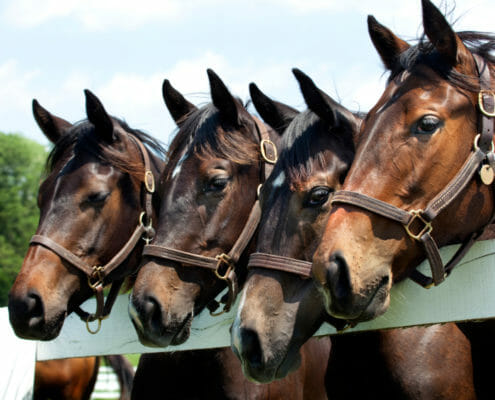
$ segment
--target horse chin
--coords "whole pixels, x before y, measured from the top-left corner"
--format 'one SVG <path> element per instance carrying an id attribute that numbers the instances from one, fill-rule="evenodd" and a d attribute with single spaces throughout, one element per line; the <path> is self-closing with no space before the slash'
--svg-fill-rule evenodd
<path id="1" fill-rule="evenodd" d="M 42 318 L 32 319 L 26 323 L 20 324 L 11 318 L 11 324 L 17 336 L 23 339 L 31 340 L 48 341 L 52 340 L 58 337 L 63 326 L 67 313 L 62 311 L 48 321 L 46 321 Z"/>
<path id="2" fill-rule="evenodd" d="M 275 380 L 282 379 L 299 368 L 301 364 L 301 357 L 299 351 L 292 353 L 288 353 L 281 363 L 273 365 L 272 367 L 267 368 L 265 364 L 263 367 L 253 366 L 246 362 L 242 362 L 242 367 L 244 375 L 251 381 L 257 383 L 269 383 Z"/>
<path id="3" fill-rule="evenodd" d="M 158 331 L 145 330 L 140 319 L 135 314 L 131 305 L 129 308 L 129 313 L 133 324 L 137 333 L 139 341 L 144 345 L 148 347 L 155 347 L 164 348 L 171 345 L 174 346 L 182 344 L 189 338 L 193 316 L 192 312 L 189 314 L 178 330 L 176 329 L 161 329 Z"/>
<path id="4" fill-rule="evenodd" d="M 343 308 L 339 303 L 333 302 L 329 291 L 325 287 L 321 288 L 324 300 L 325 308 L 329 315 L 335 318 L 345 320 L 352 323 L 356 323 L 368 321 L 376 318 L 384 314 L 388 309 L 390 302 L 390 293 L 391 285 L 388 281 L 378 285 L 376 289 L 370 297 L 364 308 L 352 309 Z"/>

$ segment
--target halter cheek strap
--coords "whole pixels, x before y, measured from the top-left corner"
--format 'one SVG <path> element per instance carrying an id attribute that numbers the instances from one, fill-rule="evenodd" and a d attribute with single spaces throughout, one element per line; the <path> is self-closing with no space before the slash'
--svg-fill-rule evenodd
<path id="1" fill-rule="evenodd" d="M 211 314 L 215 316 L 230 311 L 239 291 L 236 269 L 238 261 L 256 232 L 261 216 L 261 211 L 258 198 L 252 208 L 246 223 L 238 238 L 229 252 L 219 254 L 215 257 L 211 257 L 171 248 L 164 246 L 152 244 L 148 244 L 144 247 L 143 256 L 149 256 L 177 262 L 184 266 L 197 267 L 209 269 L 214 273 L 217 278 L 226 282 L 228 290 L 227 295 L 221 300 L 224 304 L 223 310 L 217 313 L 214 313 L 220 304 L 214 300 L 207 304 Z M 260 182 L 264 182 L 270 174 L 277 159 L 277 150 L 275 145 L 270 139 L 267 128 L 262 122 L 255 117 L 253 117 L 259 137 L 260 143 L 261 162 L 260 175 Z"/>
<path id="2" fill-rule="evenodd" d="M 480 90 L 478 98 L 479 118 L 479 133 L 474 140 L 472 152 L 460 170 L 442 191 L 430 201 L 424 209 L 407 211 L 382 201 L 357 192 L 341 191 L 334 193 L 331 204 L 349 204 L 397 222 L 403 225 L 408 235 L 422 244 L 431 268 L 432 277 L 427 277 L 415 269 L 409 277 L 422 286 L 427 288 L 442 283 L 460 261 L 483 231 L 473 233 L 461 246 L 451 260 L 444 266 L 440 256 L 438 246 L 431 234 L 433 229 L 432 222 L 440 213 L 461 194 L 478 171 L 485 184 L 491 185 L 493 178 L 487 180 L 483 179 L 483 168 L 491 169 L 491 172 L 495 171 L 495 159 L 493 141 L 495 122 L 495 95 L 490 86 L 491 79 L 488 65 L 479 55 L 473 55 L 479 74 Z M 494 215 L 485 227 L 489 225 L 494 219 Z"/>
<path id="3" fill-rule="evenodd" d="M 143 203 L 143 210 L 140 215 L 137 226 L 129 239 L 116 255 L 107 263 L 103 266 L 99 265 L 92 266 L 66 248 L 44 235 L 34 235 L 30 241 L 30 245 L 40 245 L 50 250 L 64 260 L 87 276 L 88 286 L 93 290 L 96 300 L 96 309 L 95 313 L 89 313 L 81 309 L 79 306 L 74 310 L 79 317 L 86 322 L 86 327 L 90 333 L 97 333 L 101 326 L 101 320 L 107 318 L 115 301 L 124 280 L 120 279 L 113 282 L 105 303 L 103 291 L 105 279 L 125 261 L 135 249 L 141 237 L 148 243 L 154 235 L 151 219 L 152 213 L 152 197 L 155 187 L 153 174 L 150 167 L 151 166 L 149 155 L 145 147 L 140 140 L 133 136 L 129 135 L 129 137 L 137 146 L 142 156 L 144 164 L 145 174 L 143 178 L 144 195 L 142 199 Z M 98 325 L 95 331 L 90 329 L 89 323 L 98 319 Z"/>

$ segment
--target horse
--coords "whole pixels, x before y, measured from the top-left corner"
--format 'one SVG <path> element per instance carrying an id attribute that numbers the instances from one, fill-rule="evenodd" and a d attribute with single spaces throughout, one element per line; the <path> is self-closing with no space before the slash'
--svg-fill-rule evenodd
<path id="1" fill-rule="evenodd" d="M 246 273 L 246 263 L 254 242 L 253 237 L 259 215 L 257 204 L 257 188 L 269 174 L 268 164 L 275 161 L 277 144 L 280 140 L 278 133 L 250 115 L 239 100 L 234 97 L 220 78 L 212 70 L 208 72 L 212 102 L 198 109 L 190 103 L 165 79 L 163 93 L 166 104 L 179 129 L 169 148 L 169 162 L 163 173 L 161 184 L 163 195 L 155 238 L 143 251 L 143 261 L 134 285 L 129 308 L 131 317 L 142 344 L 162 347 L 181 344 L 188 338 L 192 319 L 207 307 L 214 314 L 220 306 L 214 299 L 227 286 L 228 290 L 220 313 L 230 308 Z M 241 366 L 230 348 L 175 353 L 173 358 L 168 354 L 142 356 L 134 382 L 133 397 L 139 398 L 138 392 L 158 395 L 164 391 L 173 398 L 272 398 L 311 399 L 326 398 L 323 381 L 330 345 L 328 340 L 310 342 L 303 350 L 301 367 L 285 379 L 268 385 L 259 385 L 249 381 L 243 376 Z M 194 385 L 190 384 L 191 375 L 195 377 Z"/>
<path id="2" fill-rule="evenodd" d="M 58 399 L 71 400 L 89 400 L 97 379 L 101 357 L 81 357 L 55 360 L 41 361 L 36 362 L 33 399 L 38 400 L 50 399 L 54 400 Z M 111 366 L 117 376 L 121 390 L 120 400 L 126 400 L 130 399 L 130 391 L 134 374 L 134 370 L 131 364 L 124 356 L 118 355 L 104 356 L 106 363 Z"/>
<path id="3" fill-rule="evenodd" d="M 139 205 L 143 199 L 149 201 L 149 194 L 141 194 L 144 173 L 141 142 L 154 151 L 149 154 L 152 172 L 158 176 L 163 164 L 158 155 L 164 152 L 158 142 L 145 134 L 130 128 L 122 121 L 109 117 L 98 98 L 86 90 L 86 103 L 88 119 L 74 125 L 50 113 L 34 99 L 33 110 L 36 121 L 45 135 L 54 145 L 47 161 L 48 175 L 40 187 L 38 199 L 41 214 L 37 234 L 48 236 L 66 251 L 61 253 L 57 246 L 52 253 L 53 244 L 46 248 L 40 243 L 32 241 L 20 272 L 9 295 L 9 310 L 11 323 L 17 335 L 29 339 L 50 340 L 58 335 L 67 314 L 73 311 L 96 290 L 101 294 L 101 286 L 73 264 L 103 265 L 123 246 L 134 228 L 134 221 L 144 221 L 146 214 L 140 214 Z M 35 383 L 37 397 L 42 398 L 48 394 L 53 398 L 72 389 L 82 377 L 81 367 L 86 367 L 86 376 L 96 376 L 98 363 L 95 358 L 48 361 L 37 363 Z M 133 251 L 119 252 L 117 267 L 101 276 L 107 283 L 121 280 L 127 274 L 132 273 L 138 264 L 136 259 L 144 241 Z M 122 399 L 128 398 L 132 385 L 133 370 L 122 356 L 108 356 L 109 361 L 121 383 Z M 95 381 L 88 380 L 86 393 L 90 393 Z M 111 301 L 103 305 L 104 313 L 110 313 Z M 133 236 L 139 239 L 145 231 L 140 227 Z M 75 257 L 66 256 L 71 251 Z M 98 318 L 103 317 L 100 309 Z M 149 211 L 149 204 L 144 208 Z"/>
<path id="4" fill-rule="evenodd" d="M 71 358 L 58 360 L 38 361 L 35 366 L 35 374 L 33 396 L 34 400 L 55 399 L 89 400 L 97 378 L 100 362 L 99 357 L 82 357 L 80 358 Z"/>
<path id="5" fill-rule="evenodd" d="M 251 98 L 259 113 L 266 122 L 284 131 L 280 157 L 260 194 L 262 210 L 256 253 L 252 254 L 249 263 L 249 273 L 242 293 L 242 297 L 232 329 L 232 345 L 235 353 L 241 360 L 244 372 L 251 380 L 268 381 L 275 378 L 280 365 L 296 362 L 298 350 L 316 331 L 327 320 L 322 297 L 310 277 L 312 254 L 318 243 L 331 209 L 330 202 L 334 191 L 339 190 L 352 163 L 362 121 L 362 115 L 350 112 L 319 89 L 309 77 L 299 70 L 293 69 L 309 109 L 284 120 L 277 111 L 278 105 L 251 83 Z M 422 327 L 332 336 L 332 350 L 327 372 L 327 392 L 330 399 L 367 398 L 406 398 L 411 399 L 450 398 L 475 398 L 473 387 L 471 355 L 468 341 L 454 323 L 429 327 Z M 357 379 L 358 384 L 349 384 Z"/>
<path id="6" fill-rule="evenodd" d="M 33 113 L 44 134 L 54 145 L 47 161 L 47 176 L 41 184 L 38 195 L 40 219 L 36 234 L 32 239 L 20 271 L 10 291 L 8 305 L 10 322 L 16 334 L 23 339 L 50 340 L 58 335 L 68 314 L 74 311 L 86 321 L 88 330 L 95 330 L 88 324 L 95 319 L 98 324 L 107 315 L 125 277 L 135 272 L 144 242 L 141 237 L 148 239 L 151 234 L 151 219 L 155 213 L 151 198 L 154 187 L 153 176 L 159 176 L 164 163 L 160 158 L 164 151 L 159 143 L 147 134 L 131 128 L 122 121 L 108 115 L 99 99 L 88 90 L 85 90 L 87 119 L 74 124 L 53 115 L 33 99 Z M 97 300 L 97 312 L 90 314 L 80 309 L 80 304 L 94 294 Z M 107 301 L 103 303 L 103 286 L 113 283 Z"/>
<path id="7" fill-rule="evenodd" d="M 484 228 L 491 222 L 494 209 L 493 192 L 489 175 L 492 171 L 493 99 L 492 90 L 495 59 L 489 52 L 495 45 L 495 36 L 471 32 L 456 34 L 440 11 L 429 0 L 422 0 L 425 39 L 412 47 L 370 16 L 367 24 L 372 40 L 385 65 L 391 73 L 385 91 L 367 116 L 355 160 L 340 192 L 336 193 L 332 201 L 333 208 L 313 260 L 313 275 L 324 296 L 328 313 L 335 317 L 356 322 L 372 319 L 384 313 L 389 305 L 391 284 L 409 277 L 426 286 L 441 284 L 470 244 L 480 237 Z M 438 246 L 465 242 L 460 254 L 446 268 L 438 259 Z M 427 256 L 432 270 L 432 278 L 421 275 L 414 268 Z"/>

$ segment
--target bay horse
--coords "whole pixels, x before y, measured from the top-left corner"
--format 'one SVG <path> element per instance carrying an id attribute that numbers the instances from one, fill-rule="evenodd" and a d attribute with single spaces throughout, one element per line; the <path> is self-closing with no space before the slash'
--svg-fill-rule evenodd
<path id="1" fill-rule="evenodd" d="M 390 300 L 390 289 L 393 284 L 408 277 L 425 286 L 438 285 L 444 280 L 465 251 L 480 235 L 493 218 L 494 208 L 492 180 L 494 101 L 493 89 L 495 57 L 490 52 L 495 46 L 495 36 L 475 32 L 455 33 L 441 12 L 428 0 L 422 0 L 424 37 L 416 46 L 411 46 L 380 24 L 372 16 L 368 17 L 369 32 L 374 45 L 390 73 L 387 86 L 379 101 L 368 114 L 354 162 L 340 192 L 336 193 L 332 201 L 333 207 L 322 238 L 313 258 L 313 274 L 324 295 L 327 311 L 335 317 L 356 322 L 375 318 L 387 310 Z M 445 267 L 439 259 L 437 246 L 464 242 L 457 257 Z M 414 269 L 426 256 L 430 262 L 432 278 L 421 275 Z"/>
<path id="2" fill-rule="evenodd" d="M 100 365 L 101 357 L 83 357 L 79 358 L 73 358 L 43 361 L 36 361 L 33 400 L 89 400 L 95 385 Z M 130 391 L 134 374 L 134 370 L 131 364 L 124 356 L 119 355 L 103 356 L 108 365 L 112 367 L 117 376 L 121 390 L 120 400 L 126 400 L 130 399 Z"/>
<path id="3" fill-rule="evenodd" d="M 249 263 L 249 271 L 232 331 L 232 344 L 235 352 L 241 360 L 245 374 L 251 379 L 264 382 L 275 378 L 281 364 L 296 362 L 298 350 L 325 321 L 336 324 L 335 320 L 328 321 L 321 295 L 310 278 L 312 253 L 316 247 L 330 212 L 332 193 L 340 188 L 354 158 L 354 149 L 359 140 L 362 115 L 350 112 L 319 89 L 307 75 L 296 69 L 293 70 L 309 109 L 284 120 L 278 110 L 279 104 L 266 96 L 252 83 L 250 88 L 253 103 L 264 120 L 284 132 L 280 157 L 260 194 L 262 210 L 256 253 L 252 254 Z M 469 342 L 455 324 L 440 325 L 332 336 L 332 350 L 327 372 L 327 392 L 330 399 L 369 398 L 377 399 L 388 398 L 427 399 L 434 398 L 475 398 Z"/>
<path id="4" fill-rule="evenodd" d="M 20 272 L 9 295 L 9 311 L 11 323 L 18 336 L 30 339 L 50 340 L 58 335 L 67 314 L 73 311 L 95 291 L 87 283 L 95 284 L 78 268 L 72 263 L 103 265 L 125 244 L 140 216 L 141 197 L 148 201 L 150 196 L 142 193 L 141 187 L 144 175 L 141 142 L 154 151 L 149 153 L 153 173 L 158 176 L 164 163 L 158 157 L 164 152 L 158 142 L 142 132 L 129 128 L 125 123 L 109 116 L 96 96 L 86 90 L 86 103 L 88 119 L 74 125 L 50 113 L 34 99 L 33 110 L 36 121 L 45 135 L 54 145 L 47 162 L 48 175 L 40 187 L 38 199 L 41 214 L 37 234 L 48 236 L 74 257 L 67 256 L 48 242 L 46 249 L 42 243 L 32 241 Z M 37 363 L 35 381 L 35 398 L 60 398 L 86 398 L 92 390 L 99 363 L 95 356 L 84 359 L 55 360 Z M 121 399 L 129 398 L 132 385 L 133 367 L 121 356 L 107 356 L 107 360 L 115 371 L 121 385 Z M 119 252 L 121 259 L 116 268 L 108 276 L 104 275 L 105 284 L 122 279 L 135 270 L 137 256 L 142 246 L 138 243 L 134 252 Z M 110 312 L 108 301 L 103 307 L 103 312 Z M 82 313 L 82 317 L 89 318 L 88 313 Z M 141 215 L 141 222 L 147 216 Z M 67 397 L 74 389 L 73 396 Z"/>
<path id="5" fill-rule="evenodd" d="M 109 116 L 98 98 L 86 89 L 86 108 L 88 119 L 74 125 L 48 112 L 34 99 L 33 113 L 44 134 L 54 145 L 47 161 L 47 176 L 41 184 L 38 195 L 38 205 L 40 209 L 40 221 L 19 273 L 9 294 L 9 318 L 16 334 L 25 339 L 50 340 L 58 335 L 68 314 L 75 311 L 88 323 L 94 320 L 100 322 L 110 311 L 112 301 L 103 302 L 103 286 L 113 283 L 108 299 L 114 299 L 125 277 L 135 272 L 144 242 L 141 238 L 151 234 L 149 226 L 154 211 L 151 202 L 152 176 L 159 176 L 164 163 L 160 158 L 164 151 L 158 142 L 146 134 L 130 128 L 124 122 Z M 80 309 L 79 305 L 94 294 L 97 299 L 97 313 L 90 314 Z"/>
<path id="6" fill-rule="evenodd" d="M 151 245 L 145 247 L 143 260 L 131 296 L 130 315 L 142 344 L 160 347 L 183 343 L 189 336 L 192 319 L 207 307 L 213 312 L 219 307 L 213 300 L 228 285 L 228 292 L 222 312 L 232 304 L 237 288 L 241 286 L 245 276 L 247 259 L 254 242 L 252 237 L 257 224 L 250 222 L 257 211 L 257 189 L 269 172 L 264 164 L 274 161 L 276 147 L 280 139 L 278 133 L 251 116 L 239 100 L 234 97 L 220 78 L 212 70 L 208 70 L 212 102 L 198 109 L 190 103 L 165 80 L 163 90 L 165 102 L 179 129 L 169 148 L 169 162 L 163 173 L 161 185 L 163 196 L 155 237 Z M 230 348 L 225 348 L 165 354 L 142 356 L 134 381 L 133 398 L 140 398 L 137 393 L 153 393 L 157 398 L 162 392 L 173 398 L 311 399 L 326 398 L 323 381 L 330 345 L 328 340 L 310 341 L 303 349 L 301 368 L 283 380 L 267 385 L 260 385 L 249 381 L 243 376 L 241 366 Z M 208 268 L 213 259 L 214 268 Z M 223 254 L 216 260 L 213 256 Z M 250 225 L 249 232 L 244 228 Z"/>

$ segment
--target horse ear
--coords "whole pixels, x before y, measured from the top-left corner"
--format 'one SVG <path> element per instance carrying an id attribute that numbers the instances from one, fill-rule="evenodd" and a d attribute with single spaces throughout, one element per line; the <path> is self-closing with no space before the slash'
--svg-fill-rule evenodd
<path id="1" fill-rule="evenodd" d="M 295 67 L 292 71 L 299 83 L 302 94 L 309 109 L 319 116 L 322 119 L 326 121 L 331 125 L 335 125 L 339 122 L 335 110 L 341 106 L 337 103 L 325 93 L 318 88 L 310 77 Z"/>
<path id="2" fill-rule="evenodd" d="M 114 134 L 114 129 L 112 120 L 104 108 L 101 102 L 92 92 L 86 89 L 84 91 L 86 99 L 86 111 L 88 119 L 95 127 L 96 133 L 109 143 L 113 142 L 116 138 Z"/>
<path id="3" fill-rule="evenodd" d="M 454 31 L 444 16 L 436 6 L 430 0 L 422 0 L 423 24 L 426 35 L 435 48 L 452 67 L 462 62 L 463 53 L 469 55 L 469 52 L 462 42 L 462 41 Z"/>
<path id="4" fill-rule="evenodd" d="M 351 126 L 350 130 L 355 140 L 358 134 L 359 128 L 362 120 L 346 108 L 335 101 L 329 96 L 315 85 L 312 79 L 295 67 L 292 71 L 298 81 L 304 98 L 309 109 L 315 113 L 319 117 L 326 122 L 332 127 L 347 127 Z"/>
<path id="5" fill-rule="evenodd" d="M 208 69 L 207 72 L 209 80 L 212 100 L 213 104 L 219 111 L 222 116 L 229 122 L 236 126 L 240 126 L 240 112 L 238 103 L 220 78 L 212 69 Z"/>
<path id="6" fill-rule="evenodd" d="M 249 86 L 250 96 L 257 111 L 265 122 L 269 124 L 276 132 L 282 135 L 286 128 L 299 112 L 291 107 L 282 103 L 272 100 L 259 89 L 256 84 L 252 83 Z"/>
<path id="7" fill-rule="evenodd" d="M 387 28 L 379 23 L 372 15 L 368 15 L 368 31 L 373 44 L 380 56 L 385 66 L 389 70 L 394 69 L 401 53 L 408 49 L 411 46 L 406 42 L 398 37 L 391 31 Z"/>
<path id="8" fill-rule="evenodd" d="M 169 80 L 165 79 L 162 86 L 162 94 L 166 105 L 172 117 L 177 125 L 184 121 L 185 117 L 193 111 L 197 109 L 196 106 L 186 100 L 183 95 L 179 92 L 170 84 Z"/>
<path id="9" fill-rule="evenodd" d="M 56 143 L 65 133 L 65 131 L 72 127 L 72 124 L 67 121 L 63 119 L 53 115 L 41 106 L 36 99 L 33 99 L 32 104 L 32 108 L 34 117 L 38 125 L 44 134 L 52 143 Z"/>

